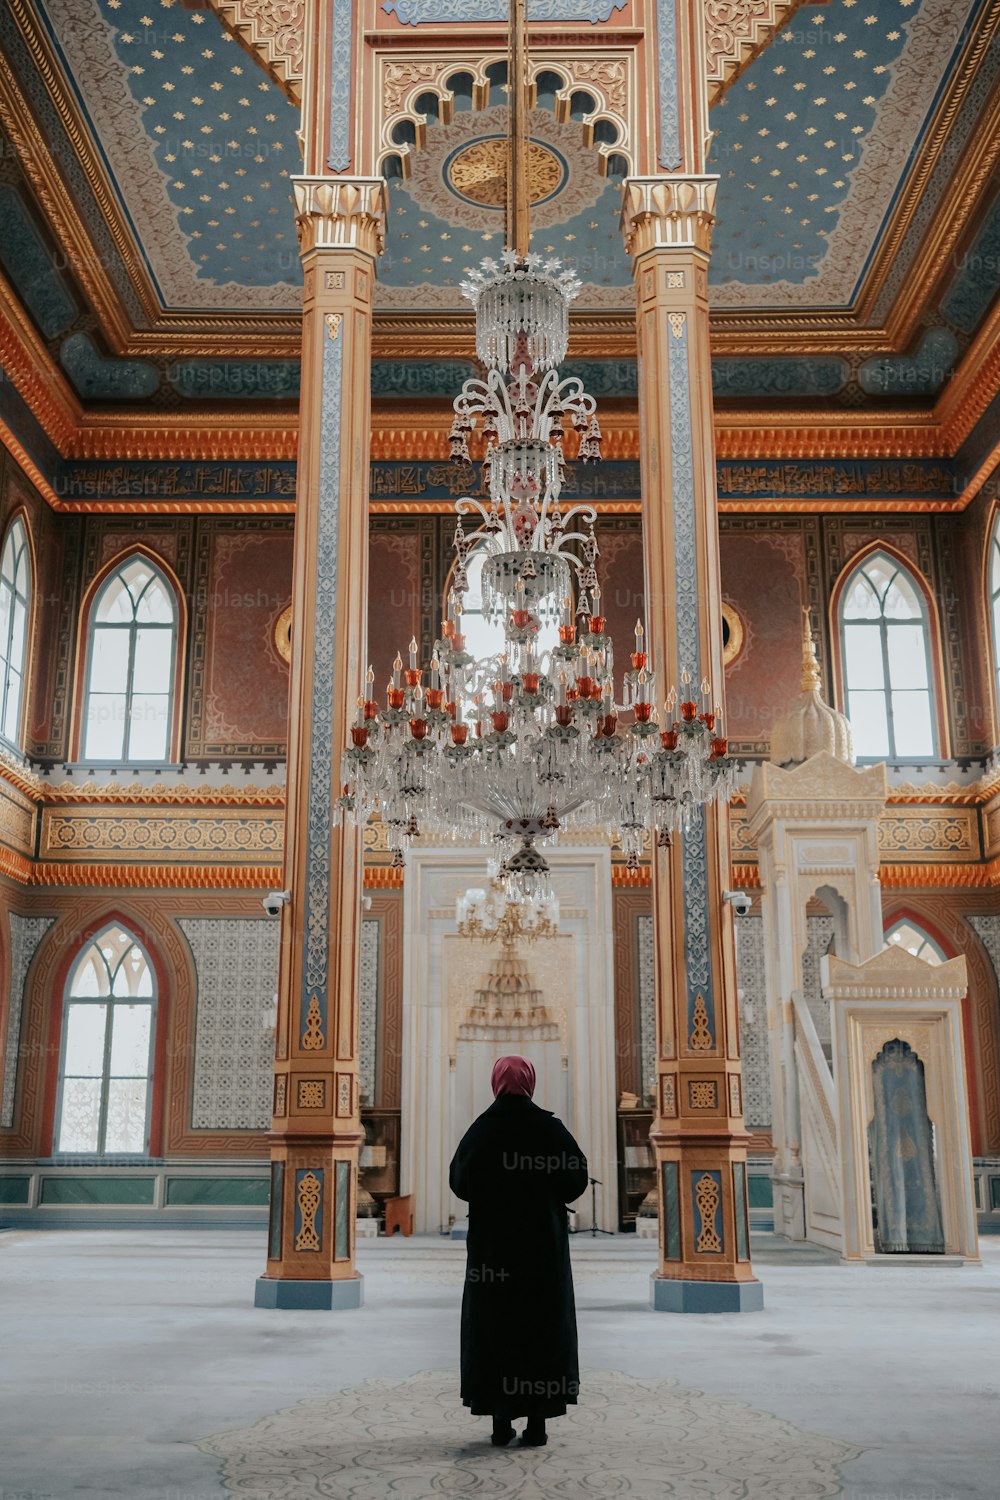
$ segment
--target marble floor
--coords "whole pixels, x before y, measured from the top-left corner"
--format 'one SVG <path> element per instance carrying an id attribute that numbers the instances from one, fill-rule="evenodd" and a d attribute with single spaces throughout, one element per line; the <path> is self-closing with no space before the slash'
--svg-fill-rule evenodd
<path id="1" fill-rule="evenodd" d="M 646 1303 L 652 1244 L 629 1237 L 573 1243 L 583 1376 L 580 1406 L 551 1426 L 546 1449 L 491 1449 L 487 1421 L 470 1418 L 458 1402 L 456 1360 L 464 1245 L 431 1238 L 361 1243 L 366 1306 L 347 1313 L 273 1312 L 252 1308 L 253 1282 L 263 1263 L 260 1232 L 153 1230 L 0 1233 L 0 1500 L 125 1496 L 130 1500 L 435 1500 L 613 1500 L 821 1500 L 995 1500 L 1000 1493 L 997 1447 L 1000 1377 L 996 1332 L 1000 1315 L 1000 1239 L 983 1241 L 983 1266 L 840 1266 L 817 1251 L 788 1251 L 765 1235 L 754 1242 L 767 1305 L 762 1313 L 713 1317 L 653 1314 Z"/>

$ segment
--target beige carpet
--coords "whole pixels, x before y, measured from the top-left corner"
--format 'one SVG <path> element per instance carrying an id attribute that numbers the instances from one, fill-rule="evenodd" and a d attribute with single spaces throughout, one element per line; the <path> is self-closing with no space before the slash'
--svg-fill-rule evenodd
<path id="1" fill-rule="evenodd" d="M 711 1397 L 673 1381 L 637 1379 L 618 1372 L 585 1376 L 579 1406 L 551 1424 L 549 1444 L 544 1449 L 491 1448 L 487 1419 L 473 1419 L 460 1405 L 454 1374 L 425 1370 L 403 1381 L 369 1381 L 320 1399 L 303 1401 L 247 1427 L 206 1438 L 198 1447 L 220 1461 L 227 1491 L 243 1500 L 431 1500 L 437 1496 L 463 1500 L 612 1500 L 621 1495 L 643 1500 L 813 1500 L 841 1495 L 838 1466 L 858 1455 L 855 1447 L 804 1431 L 741 1402 Z"/>

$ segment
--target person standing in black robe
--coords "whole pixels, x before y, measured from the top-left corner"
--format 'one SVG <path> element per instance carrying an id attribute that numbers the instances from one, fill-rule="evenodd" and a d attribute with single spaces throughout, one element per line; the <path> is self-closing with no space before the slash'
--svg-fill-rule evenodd
<path id="1" fill-rule="evenodd" d="M 450 1168 L 450 1185 L 456 1196 L 469 1202 L 466 1276 L 461 1317 L 461 1396 L 473 1415 L 493 1416 L 493 1444 L 503 1446 L 514 1438 L 513 1419 L 528 1417 L 521 1443 L 535 1447 L 546 1443 L 545 1418 L 564 1415 L 568 1404 L 576 1404 L 579 1382 L 576 1316 L 569 1248 L 566 1205 L 582 1195 L 589 1181 L 586 1157 L 562 1122 L 532 1101 L 536 1074 L 529 1060 L 510 1055 L 497 1060 L 491 1076 L 495 1103 L 476 1119 L 459 1144 Z"/>

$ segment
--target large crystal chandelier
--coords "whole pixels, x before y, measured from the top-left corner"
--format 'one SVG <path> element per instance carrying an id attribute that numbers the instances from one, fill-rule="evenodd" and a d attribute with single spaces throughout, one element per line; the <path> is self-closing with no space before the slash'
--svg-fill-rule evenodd
<path id="1" fill-rule="evenodd" d="M 380 705 L 371 668 L 344 758 L 338 813 L 362 822 L 379 815 L 397 868 L 413 839 L 478 836 L 497 845 L 499 876 L 513 897 L 535 898 L 550 891 L 543 847 L 568 827 L 600 828 L 619 843 L 634 869 L 649 833 L 664 843 L 705 804 L 731 794 L 735 773 L 708 680 L 695 686 L 688 671 L 662 696 L 639 622 L 624 670 L 618 673 L 599 588 L 593 506 L 563 504 L 565 428 L 570 424 L 578 436 L 578 462 L 599 461 L 601 437 L 595 402 L 578 378 L 558 375 L 567 347 L 569 305 L 580 287 L 572 268 L 528 251 L 523 173 L 523 89 L 511 88 L 510 188 L 518 203 L 507 211 L 515 247 L 468 273 L 461 289 L 476 313 L 476 349 L 486 375 L 466 381 L 455 401 L 450 443 L 453 461 L 471 462 L 470 437 L 482 444 L 482 493 L 457 500 L 456 557 L 440 634 L 425 666 L 412 639 L 406 666 L 399 654 Z M 467 652 L 462 620 L 470 549 L 485 548 L 482 576 L 483 614 L 504 631 L 503 650 L 479 660 Z M 525 78 L 523 55 L 514 45 L 510 77 Z M 545 626 L 558 642 L 543 651 L 538 637 Z"/>

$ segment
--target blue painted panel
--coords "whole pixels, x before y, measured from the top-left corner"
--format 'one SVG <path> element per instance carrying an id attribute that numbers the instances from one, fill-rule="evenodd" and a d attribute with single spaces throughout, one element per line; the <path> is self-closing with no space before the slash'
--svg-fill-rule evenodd
<path id="1" fill-rule="evenodd" d="M 295 137 L 300 112 L 229 35 L 212 9 L 151 8 L 142 0 L 96 0 L 102 20 L 108 26 L 129 87 L 141 108 L 143 125 L 153 145 L 155 158 L 199 278 L 206 282 L 264 286 L 302 281 L 294 223 L 290 177 L 301 165 Z"/>
<path id="2" fill-rule="evenodd" d="M 664 1235 L 664 1259 L 669 1260 L 681 1260 L 681 1232 L 679 1198 L 679 1162 L 666 1159 L 662 1164 L 662 1195 Z"/>
<path id="3" fill-rule="evenodd" d="M 353 51 L 353 0 L 332 0 L 333 16 L 331 40 L 330 108 L 327 165 L 334 172 L 348 172 L 351 166 L 350 141 L 350 103 Z"/>
<path id="4" fill-rule="evenodd" d="M 871 0 L 871 4 L 803 6 L 712 109 L 713 140 L 708 170 L 720 173 L 717 220 L 709 278 L 715 284 L 736 282 L 753 285 L 782 281 L 800 285 L 816 274 L 851 188 L 851 181 L 920 5 L 914 2 L 906 11 L 886 0 Z M 887 205 L 895 185 L 884 184 Z"/>
<path id="5" fill-rule="evenodd" d="M 78 394 L 84 399 L 106 399 L 120 401 L 144 399 L 155 393 L 160 383 L 159 371 L 155 365 L 145 361 L 105 357 L 97 349 L 88 334 L 79 331 L 64 340 L 60 349 L 60 360 Z"/>
<path id="6" fill-rule="evenodd" d="M 18 193 L 7 184 L 0 184 L 0 222 L 4 226 L 0 238 L 0 263 L 44 335 L 50 339 L 65 331 L 75 319 L 77 312 L 75 304 L 60 276 L 42 239 Z"/>
<path id="7" fill-rule="evenodd" d="M 329 1040 L 327 993 L 329 941 L 330 866 L 334 787 L 330 767 L 339 765 L 340 745 L 334 743 L 333 725 L 341 452 L 340 448 L 343 366 L 343 339 L 324 333 L 321 426 L 321 454 L 318 481 L 314 647 L 309 736 L 304 957 L 300 998 L 300 1038 L 305 1036 L 309 1005 L 314 996 L 318 1003 L 324 1036 Z"/>
<path id="8" fill-rule="evenodd" d="M 719 356 L 711 362 L 713 394 L 718 397 L 749 398 L 780 398 L 794 396 L 832 396 L 844 388 L 851 372 L 847 362 L 839 358 L 807 358 L 801 357 L 745 358 Z"/>
<path id="9" fill-rule="evenodd" d="M 972 244 L 962 258 L 957 273 L 940 306 L 941 314 L 957 328 L 966 333 L 972 333 L 992 302 L 1000 282 L 1000 198 L 998 198 Z"/>
<path id="10" fill-rule="evenodd" d="M 282 1253 L 284 1199 L 284 1181 L 285 1165 L 283 1161 L 274 1161 L 271 1165 L 271 1173 L 268 1238 L 268 1258 L 280 1260 Z"/>
<path id="11" fill-rule="evenodd" d="M 665 170 L 677 170 L 681 165 L 681 154 L 677 88 L 678 84 L 677 73 L 678 69 L 675 0 L 658 0 L 656 9 L 658 82 L 659 92 L 659 140 L 658 163 Z"/>
<path id="12" fill-rule="evenodd" d="M 167 379 L 183 396 L 197 399 L 226 400 L 297 399 L 300 391 L 300 363 L 293 361 L 191 359 L 168 367 Z"/>
<path id="13" fill-rule="evenodd" d="M 865 361 L 858 370 L 858 382 L 866 393 L 890 398 L 898 396 L 933 395 L 940 389 L 954 365 L 958 347 L 956 336 L 949 329 L 938 328 L 927 331 L 914 355 L 879 355 Z"/>

